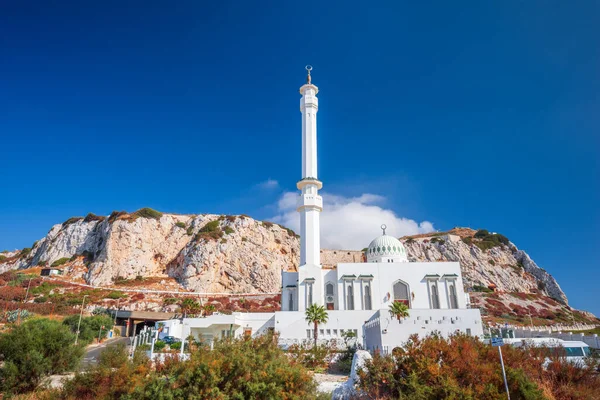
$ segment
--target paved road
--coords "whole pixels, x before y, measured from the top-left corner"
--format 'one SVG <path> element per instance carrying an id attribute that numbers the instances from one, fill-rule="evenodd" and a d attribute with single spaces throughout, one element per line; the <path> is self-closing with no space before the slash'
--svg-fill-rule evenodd
<path id="1" fill-rule="evenodd" d="M 83 369 L 91 365 L 96 364 L 99 356 L 107 347 L 111 347 L 121 343 L 129 346 L 129 338 L 125 337 L 121 337 L 113 340 L 110 340 L 103 344 L 99 346 L 93 347 L 87 350 L 81 363 L 80 369 Z"/>

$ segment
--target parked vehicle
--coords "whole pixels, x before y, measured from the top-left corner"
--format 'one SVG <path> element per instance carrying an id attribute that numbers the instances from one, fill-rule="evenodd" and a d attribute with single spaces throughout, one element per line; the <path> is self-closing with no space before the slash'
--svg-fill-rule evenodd
<path id="1" fill-rule="evenodd" d="M 587 344 L 581 341 L 567 341 L 555 338 L 544 338 L 537 337 L 535 338 L 524 338 L 504 339 L 505 343 L 516 347 L 520 347 L 526 345 L 536 347 L 541 347 L 549 349 L 552 354 L 562 358 L 571 363 L 579 365 L 584 365 L 586 361 L 591 355 L 591 349 Z M 549 358 L 548 358 L 545 364 L 551 363 Z"/>

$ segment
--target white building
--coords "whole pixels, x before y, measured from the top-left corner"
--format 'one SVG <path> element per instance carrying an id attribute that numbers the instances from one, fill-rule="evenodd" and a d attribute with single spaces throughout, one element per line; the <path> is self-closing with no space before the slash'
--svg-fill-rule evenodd
<path id="1" fill-rule="evenodd" d="M 323 268 L 320 262 L 320 214 L 324 203 L 318 192 L 323 186 L 317 175 L 317 131 L 316 118 L 318 110 L 317 87 L 311 83 L 310 67 L 308 71 L 307 83 L 300 88 L 300 110 L 302 114 L 302 179 L 296 184 L 300 192 L 296 206 L 301 218 L 301 239 L 300 266 L 297 272 L 282 272 L 282 310 L 274 313 L 234 313 L 230 315 L 214 315 L 210 317 L 163 321 L 165 327 L 162 335 L 186 337 L 190 334 L 209 340 L 230 335 L 259 335 L 271 329 L 279 333 L 281 345 L 287 345 L 312 340 L 312 326 L 305 321 L 305 310 L 312 304 L 323 305 L 328 311 L 328 322 L 319 326 L 319 338 L 323 340 L 340 339 L 345 331 L 356 332 L 358 342 L 368 349 L 387 351 L 405 342 L 411 334 L 426 335 L 436 331 L 446 336 L 457 331 L 481 337 L 483 332 L 479 309 L 469 309 L 468 296 L 464 292 L 459 262 L 409 262 L 403 244 L 385 232 L 386 227 L 382 224 L 383 234 L 371 242 L 366 251 L 366 263 L 340 263 L 333 269 Z M 400 321 L 391 316 L 388 310 L 392 302 L 402 302 L 409 307 L 409 317 Z"/>

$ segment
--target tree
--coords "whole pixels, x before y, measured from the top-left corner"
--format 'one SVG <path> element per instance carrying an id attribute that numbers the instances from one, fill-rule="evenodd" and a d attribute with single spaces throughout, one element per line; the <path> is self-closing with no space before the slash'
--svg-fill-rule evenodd
<path id="1" fill-rule="evenodd" d="M 389 312 L 391 316 L 396 317 L 399 322 L 401 318 L 405 318 L 409 316 L 409 309 L 407 305 L 401 302 L 395 301 L 389 306 Z"/>
<path id="2" fill-rule="evenodd" d="M 86 317 L 82 318 L 81 322 L 79 338 L 78 339 L 84 342 L 90 343 L 91 342 L 100 335 L 104 339 L 113 326 L 113 318 L 106 315 L 96 315 L 94 316 Z M 73 315 L 63 319 L 63 324 L 68 326 L 72 332 L 76 334 L 79 319 L 79 315 Z"/>
<path id="3" fill-rule="evenodd" d="M 204 316 L 209 316 L 213 314 L 216 310 L 216 307 L 212 304 L 207 304 L 202 307 L 202 311 Z"/>
<path id="4" fill-rule="evenodd" d="M 314 336 L 314 342 L 315 348 L 317 344 L 318 332 L 318 325 L 320 324 L 327 323 L 328 319 L 328 315 L 324 307 L 316 304 L 312 304 L 308 309 L 307 307 L 305 314 L 306 318 L 305 318 L 308 323 L 312 323 L 314 327 L 313 338 Z"/>
<path id="5" fill-rule="evenodd" d="M 0 336 L 0 354 L 4 362 L 0 370 L 0 391 L 8 394 L 21 393 L 32 390 L 38 385 L 43 377 L 52 374 L 60 373 L 72 370 L 78 365 L 83 355 L 83 347 L 74 345 L 74 336 L 67 326 L 63 326 L 60 322 L 47 319 L 33 319 L 15 327 L 9 332 Z"/>
<path id="6" fill-rule="evenodd" d="M 185 298 L 180 304 L 180 308 L 182 313 L 185 315 L 192 314 L 197 314 L 201 308 L 200 304 L 194 299 L 192 298 Z"/>

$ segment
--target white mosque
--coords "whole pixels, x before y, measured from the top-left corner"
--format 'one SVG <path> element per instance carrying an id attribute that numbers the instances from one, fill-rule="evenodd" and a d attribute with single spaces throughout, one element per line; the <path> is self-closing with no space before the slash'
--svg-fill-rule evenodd
<path id="1" fill-rule="evenodd" d="M 469 308 L 468 296 L 464 291 L 459 262 L 409 262 L 403 244 L 392 236 L 386 234 L 386 226 L 382 225 L 383 234 L 372 241 L 366 251 L 366 263 L 341 263 L 333 268 L 324 268 L 320 261 L 320 214 L 324 203 L 318 192 L 323 186 L 317 174 L 317 136 L 318 88 L 311 81 L 311 67 L 307 67 L 307 82 L 300 89 L 300 110 L 302 114 L 302 179 L 296 184 L 300 192 L 297 202 L 301 223 L 301 247 L 299 272 L 282 272 L 282 311 L 271 313 L 234 313 L 230 315 L 213 315 L 203 318 L 189 318 L 161 321 L 164 326 L 161 336 L 168 335 L 185 338 L 190 334 L 206 340 L 224 336 L 259 335 L 270 330 L 278 332 L 281 346 L 312 340 L 313 329 L 305 320 L 305 310 L 312 304 L 324 305 L 328 314 L 328 322 L 319 326 L 319 340 L 341 339 L 344 332 L 355 332 L 358 343 L 368 350 L 387 352 L 406 341 L 411 334 L 426 335 L 436 331 L 446 336 L 457 331 L 474 336 L 483 336 L 480 310 Z M 409 317 L 399 320 L 389 314 L 389 306 L 394 302 L 401 302 L 409 306 Z"/>

